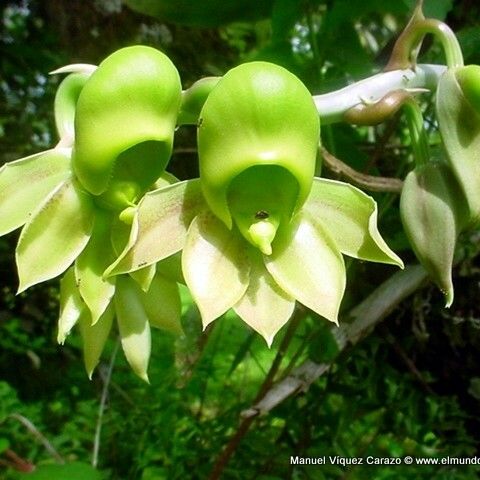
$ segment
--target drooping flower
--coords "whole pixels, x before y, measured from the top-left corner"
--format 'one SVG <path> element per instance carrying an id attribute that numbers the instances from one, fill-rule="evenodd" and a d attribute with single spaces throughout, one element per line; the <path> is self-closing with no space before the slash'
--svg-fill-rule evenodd
<path id="1" fill-rule="evenodd" d="M 291 316 L 296 300 L 336 324 L 345 286 L 346 276 L 342 253 L 361 259 L 403 266 L 402 262 L 388 247 L 377 230 L 377 208 L 373 199 L 348 184 L 313 177 L 319 138 L 319 119 L 310 93 L 296 77 L 281 67 L 263 62 L 253 62 L 233 69 L 222 78 L 209 95 L 201 112 L 198 133 L 200 179 L 182 182 L 148 193 L 138 205 L 128 244 L 120 256 L 106 271 L 107 275 L 131 272 L 159 261 L 181 250 L 183 275 L 201 314 L 204 327 L 231 308 L 271 344 L 275 335 Z"/>
<path id="2" fill-rule="evenodd" d="M 150 348 L 150 323 L 176 330 L 180 328 L 180 301 L 176 282 L 162 277 L 154 266 L 129 276 L 103 279 L 103 271 L 116 257 L 115 249 L 122 251 L 124 238 L 124 221 L 128 221 L 128 212 L 148 189 L 161 184 L 166 185 L 177 180 L 163 172 L 171 154 L 174 130 L 181 100 L 181 88 L 178 72 L 168 57 L 153 48 L 138 46 L 119 50 L 102 62 L 98 68 L 88 68 L 88 73 L 72 73 L 60 84 L 55 101 L 55 118 L 60 141 L 54 149 L 5 165 L 0 171 L 0 234 L 6 233 L 23 225 L 16 251 L 17 264 L 20 282 L 19 291 L 67 272 L 62 280 L 62 297 L 58 339 L 62 344 L 74 323 L 79 322 L 85 341 L 84 350 L 87 369 L 90 376 L 98 359 L 115 310 L 124 352 L 134 371 L 145 380 Z M 164 303 L 165 308 L 154 305 L 153 296 Z M 166 312 L 172 315 L 167 321 Z"/>

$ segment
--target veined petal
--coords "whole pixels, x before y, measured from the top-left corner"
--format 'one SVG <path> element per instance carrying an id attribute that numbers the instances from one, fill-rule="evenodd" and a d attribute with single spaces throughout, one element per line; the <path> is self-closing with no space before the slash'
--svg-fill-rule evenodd
<path id="1" fill-rule="evenodd" d="M 276 334 L 289 319 L 294 311 L 295 303 L 295 299 L 290 296 L 279 287 L 267 270 L 260 254 L 256 251 L 252 251 L 250 257 L 251 261 L 250 278 L 249 284 L 247 290 L 241 299 L 234 307 L 235 312 L 239 315 L 241 319 L 257 332 L 264 337 L 269 347 L 270 347 Z"/>
<path id="2" fill-rule="evenodd" d="M 181 303 L 179 291 L 177 284 L 157 274 L 152 280 L 149 290 L 146 292 L 140 292 L 140 297 L 151 326 L 166 330 L 179 335 L 183 332 L 180 321 L 181 315 Z"/>
<path id="3" fill-rule="evenodd" d="M 87 245 L 77 258 L 75 264 L 75 275 L 80 294 L 90 311 L 92 318 L 92 324 L 95 324 L 109 304 L 115 292 L 115 278 L 110 278 L 104 279 L 102 276 L 105 269 L 114 259 L 113 249 L 110 240 L 110 236 L 111 216 L 107 213 L 96 210 L 95 215 L 95 222 L 91 238 Z"/>
<path id="4" fill-rule="evenodd" d="M 83 348 L 84 364 L 89 378 L 91 379 L 94 370 L 98 364 L 103 350 L 111 330 L 114 316 L 114 310 L 112 303 L 93 326 L 91 316 L 87 309 L 83 311 L 78 323 L 83 341 Z"/>
<path id="5" fill-rule="evenodd" d="M 274 279 L 284 291 L 307 307 L 331 321 L 337 323 L 338 312 L 345 288 L 346 276 L 343 258 L 332 238 L 328 235 L 322 225 L 313 219 L 307 211 L 302 211 L 294 217 L 289 225 L 277 233 L 273 246 L 273 253 L 269 256 L 264 256 L 264 261 L 268 270 Z"/>
<path id="6" fill-rule="evenodd" d="M 377 226 L 377 205 L 375 200 L 357 188 L 349 184 L 327 179 L 315 178 L 311 193 L 304 207 L 314 218 L 321 222 L 324 227 L 335 241 L 341 252 L 352 257 L 370 261 L 397 265 L 403 269 L 403 262 L 388 246 L 379 233 Z"/>
<path id="7" fill-rule="evenodd" d="M 139 203 L 136 215 L 132 227 L 132 234 L 129 243 L 119 257 L 107 270 L 104 274 L 111 275 L 134 271 L 157 262 L 183 249 L 188 228 L 192 220 L 205 205 L 202 194 L 199 180 L 195 179 L 178 183 L 147 193 Z M 137 232 L 133 231 L 137 227 Z"/>
<path id="8" fill-rule="evenodd" d="M 66 338 L 75 324 L 77 323 L 82 313 L 86 310 L 86 306 L 81 297 L 75 280 L 74 269 L 70 267 L 60 281 L 60 311 L 58 323 L 57 343 L 64 344 Z"/>
<path id="9" fill-rule="evenodd" d="M 47 196 L 53 190 L 70 176 L 70 149 L 52 149 L 3 165 L 0 169 L 0 236 L 10 232 L 23 225 L 28 221 L 32 213 Z"/>
<path id="10" fill-rule="evenodd" d="M 122 347 L 126 358 L 133 371 L 141 378 L 149 383 L 147 371 L 151 350 L 151 334 L 147 314 L 141 300 L 141 291 L 138 285 L 127 275 L 122 275 L 117 278 L 115 300 L 115 306 Z"/>
<path id="11" fill-rule="evenodd" d="M 186 243 L 182 255 L 182 267 L 184 276 L 193 298 L 199 308 L 204 328 L 238 302 L 248 288 L 250 264 L 248 257 L 247 244 L 237 230 L 231 231 L 209 211 L 204 211 L 193 220 L 188 231 Z"/>
<path id="12" fill-rule="evenodd" d="M 79 189 L 76 185 L 74 180 L 69 179 L 59 186 L 34 213 L 31 220 L 26 224 L 21 233 L 16 251 L 16 257 L 19 277 L 20 281 L 19 292 L 23 291 L 33 285 L 53 278 L 65 271 L 82 251 L 88 242 L 92 232 L 94 220 L 94 207 L 90 196 Z"/>

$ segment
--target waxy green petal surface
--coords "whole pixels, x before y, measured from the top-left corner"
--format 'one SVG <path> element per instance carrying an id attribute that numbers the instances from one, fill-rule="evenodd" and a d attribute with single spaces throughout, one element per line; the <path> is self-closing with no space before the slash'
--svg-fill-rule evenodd
<path id="1" fill-rule="evenodd" d="M 397 265 L 403 268 L 403 262 L 388 246 L 379 233 L 377 226 L 377 204 L 373 199 L 354 186 L 342 182 L 315 177 L 311 193 L 305 206 L 306 210 L 323 225 L 335 242 L 341 252 L 352 257 L 364 260 Z"/>
<path id="2" fill-rule="evenodd" d="M 205 205 L 202 195 L 199 180 L 195 179 L 178 183 L 147 193 L 138 205 L 137 213 L 133 221 L 130 239 L 126 247 L 115 263 L 107 269 L 106 275 L 110 275 L 134 271 L 157 262 L 183 249 L 188 228 L 192 220 Z"/>
<path id="3" fill-rule="evenodd" d="M 111 219 L 108 213 L 97 211 L 95 214 L 95 221 L 93 231 L 90 240 L 85 248 L 77 258 L 75 264 L 75 275 L 80 294 L 84 300 L 91 313 L 92 319 L 94 325 L 98 319 L 103 313 L 109 304 L 115 292 L 115 278 L 103 278 L 103 273 L 106 268 L 114 259 L 113 249 L 110 240 L 110 233 Z"/>
<path id="4" fill-rule="evenodd" d="M 83 342 L 83 348 L 84 364 L 89 378 L 91 379 L 94 370 L 98 364 L 106 342 L 111 331 L 114 317 L 114 309 L 111 304 L 104 313 L 93 326 L 91 317 L 86 309 L 80 317 L 78 322 Z"/>
<path id="5" fill-rule="evenodd" d="M 169 331 L 176 334 L 182 334 L 182 329 L 180 321 L 181 313 L 181 303 L 179 291 L 177 284 L 164 278 L 160 275 L 155 275 L 147 292 L 141 292 L 140 297 L 148 317 L 150 324 L 155 327 Z"/>
<path id="6" fill-rule="evenodd" d="M 93 229 L 94 219 L 94 208 L 90 196 L 79 189 L 72 180 L 68 180 L 59 186 L 33 214 L 31 220 L 26 224 L 21 233 L 16 251 L 16 258 L 20 282 L 19 292 L 23 291 L 33 285 L 53 278 L 64 272 L 73 262 L 85 247 L 89 240 Z"/>
<path id="7" fill-rule="evenodd" d="M 320 223 L 316 221 L 307 212 L 303 211 L 296 215 L 289 226 L 278 233 L 273 245 L 273 253 L 269 256 L 264 256 L 266 267 L 274 279 L 284 291 L 304 305 L 333 322 L 337 323 L 338 312 L 345 288 L 346 276 L 343 258 L 334 241 L 328 234 Z"/>
<path id="8" fill-rule="evenodd" d="M 252 252 L 249 285 L 246 292 L 240 300 L 234 307 L 235 312 L 239 315 L 242 320 L 261 335 L 270 347 L 276 334 L 290 318 L 294 310 L 296 300 L 284 292 L 274 280 L 266 268 L 260 253 L 256 252 Z"/>
<path id="9" fill-rule="evenodd" d="M 70 267 L 60 281 L 60 313 L 58 323 L 57 343 L 64 344 L 66 338 L 75 324 L 77 323 L 82 313 L 86 310 L 86 306 L 79 293 L 75 278 L 74 269 Z"/>
<path id="10" fill-rule="evenodd" d="M 126 358 L 133 371 L 141 378 L 147 382 L 149 381 L 147 372 L 151 349 L 151 334 L 147 314 L 141 300 L 142 291 L 136 283 L 127 275 L 117 277 L 115 300 L 115 306 L 122 347 Z"/>
<path id="11" fill-rule="evenodd" d="M 210 212 L 204 211 L 194 219 L 188 231 L 187 239 L 182 256 L 182 266 L 184 277 L 194 300 L 200 311 L 204 328 L 238 302 L 247 290 L 249 279 L 250 263 L 247 250 L 247 243 L 237 230 L 231 231 L 226 228 L 223 223 Z"/>
<path id="12" fill-rule="evenodd" d="M 3 165 L 0 169 L 0 236 L 10 232 L 23 225 L 28 221 L 32 214 L 50 193 L 70 176 L 70 151 L 66 149 L 52 149 Z"/>

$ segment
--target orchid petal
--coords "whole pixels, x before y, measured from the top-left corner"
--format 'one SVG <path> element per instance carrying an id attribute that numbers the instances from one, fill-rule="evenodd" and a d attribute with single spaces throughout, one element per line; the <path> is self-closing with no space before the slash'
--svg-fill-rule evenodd
<path id="1" fill-rule="evenodd" d="M 388 246 L 379 233 L 377 226 L 377 205 L 374 199 L 350 184 L 327 179 L 315 178 L 311 193 L 304 208 L 325 227 L 337 245 L 341 252 L 352 257 L 370 261 L 397 265 L 403 269 L 403 262 Z"/>
<path id="2" fill-rule="evenodd" d="M 91 313 L 92 319 L 94 325 L 110 303 L 115 291 L 115 278 L 110 278 L 104 279 L 102 276 L 105 269 L 114 259 L 113 250 L 110 241 L 110 232 L 111 220 L 108 214 L 97 211 L 93 231 L 90 240 L 85 248 L 77 258 L 75 264 L 75 276 L 81 296 L 85 302 Z"/>
<path id="3" fill-rule="evenodd" d="M 94 220 L 94 207 L 90 196 L 79 189 L 72 180 L 68 180 L 57 188 L 33 214 L 32 219 L 26 224 L 21 233 L 16 251 L 17 264 L 20 281 L 19 292 L 23 291 L 31 286 L 55 277 L 63 273 L 82 251 L 88 242 L 92 232 Z"/>
<path id="4" fill-rule="evenodd" d="M 137 283 L 144 292 L 148 291 L 156 272 L 156 264 L 153 264 L 138 270 L 129 273 L 130 277 Z"/>
<path id="5" fill-rule="evenodd" d="M 141 292 L 140 297 L 148 317 L 151 326 L 166 330 L 179 335 L 183 332 L 180 321 L 181 313 L 181 303 L 180 296 L 177 284 L 164 278 L 160 275 L 155 275 L 147 292 Z"/>
<path id="6" fill-rule="evenodd" d="M 58 323 L 57 343 L 64 344 L 66 338 L 75 324 L 77 323 L 80 317 L 86 308 L 85 304 L 80 295 L 76 282 L 73 268 L 69 268 L 60 282 L 60 313 Z"/>
<path id="7" fill-rule="evenodd" d="M 334 241 L 328 234 L 320 223 L 315 221 L 306 211 L 301 212 L 292 219 L 290 225 L 279 231 L 273 244 L 273 253 L 269 256 L 264 256 L 266 267 L 274 279 L 284 291 L 307 307 L 331 321 L 337 323 L 338 312 L 345 288 L 346 276 L 343 259 Z"/>
<path id="8" fill-rule="evenodd" d="M 182 257 L 182 267 L 184 276 L 193 298 L 200 311 L 204 328 L 234 305 L 241 299 L 248 287 L 250 264 L 248 257 L 247 244 L 243 239 L 238 231 L 229 231 L 222 222 L 209 212 L 205 211 L 197 216 L 190 225 Z"/>
<path id="9" fill-rule="evenodd" d="M 68 149 L 52 149 L 3 165 L 0 169 L 0 236 L 10 232 L 23 225 L 27 222 L 38 205 L 43 202 L 50 192 L 70 176 L 70 154 Z"/>
<path id="10" fill-rule="evenodd" d="M 85 309 L 80 317 L 78 322 L 83 342 L 83 350 L 84 364 L 89 378 L 91 379 L 94 370 L 98 364 L 103 350 L 111 330 L 114 316 L 114 309 L 112 303 L 93 326 L 89 312 Z"/>
<path id="11" fill-rule="evenodd" d="M 134 373 L 147 382 L 149 382 L 147 372 L 151 349 L 151 334 L 147 314 L 141 300 L 141 291 L 137 284 L 127 275 L 117 277 L 115 300 L 116 311 L 122 347 L 126 358 Z"/>
<path id="12" fill-rule="evenodd" d="M 157 262 L 183 249 L 188 228 L 192 220 L 204 205 L 199 179 L 195 179 L 178 183 L 147 193 L 140 202 L 132 226 L 132 231 L 129 242 L 119 257 L 107 270 L 104 274 L 111 275 L 130 272 Z"/>
<path id="13" fill-rule="evenodd" d="M 295 304 L 295 300 L 282 290 L 274 280 L 267 270 L 259 253 L 255 251 L 251 256 L 251 265 L 249 286 L 241 299 L 234 307 L 235 312 L 239 315 L 241 319 L 257 332 L 264 337 L 269 347 L 270 347 L 276 334 L 290 318 L 294 310 Z"/>

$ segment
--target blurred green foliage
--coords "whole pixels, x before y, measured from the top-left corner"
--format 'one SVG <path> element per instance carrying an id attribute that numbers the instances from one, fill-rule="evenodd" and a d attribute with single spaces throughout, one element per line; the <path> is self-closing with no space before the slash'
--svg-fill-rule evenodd
<path id="1" fill-rule="evenodd" d="M 186 335 L 180 338 L 154 331 L 149 387 L 132 375 L 121 355 L 116 361 L 102 424 L 98 472 L 89 468 L 104 381 L 116 339 L 110 340 L 104 361 L 91 383 L 83 371 L 79 336 L 75 333 L 62 349 L 55 344 L 58 291 L 55 281 L 15 297 L 17 283 L 13 255 L 16 232 L 0 240 L 0 479 L 119 479 L 146 480 L 207 478 L 217 457 L 238 429 L 240 412 L 249 408 L 278 351 L 282 334 L 270 350 L 230 312 L 202 334 L 198 312 L 185 294 L 183 324 Z M 478 476 L 478 466 L 364 466 L 358 467 L 290 465 L 290 456 L 421 456 L 434 457 L 479 455 L 478 429 L 480 320 L 478 293 L 480 271 L 475 256 L 480 238 L 472 231 L 463 237 L 455 273 L 457 298 L 449 311 L 442 309 L 441 295 L 428 286 L 398 307 L 370 337 L 340 355 L 324 321 L 309 314 L 296 330 L 280 365 L 280 378 L 306 360 L 324 362 L 337 358 L 331 369 L 306 391 L 287 400 L 254 423 L 223 472 L 226 479 L 472 479 Z M 407 20 L 414 1 L 280 0 L 265 3 L 256 23 L 228 22 L 246 19 L 230 13 L 189 17 L 186 12 L 161 13 L 155 9 L 148 17 L 124 7 L 119 0 L 90 1 L 33 0 L 5 2 L 1 8 L 0 59 L 0 164 L 55 144 L 51 105 L 58 78 L 46 73 L 63 64 L 77 62 L 96 63 L 117 48 L 134 43 L 148 44 L 166 52 L 178 67 L 185 88 L 202 76 L 219 75 L 242 61 L 261 59 L 277 62 L 299 75 L 314 93 L 329 91 L 376 72 L 386 61 L 394 39 Z M 380 127 L 355 129 L 347 125 L 335 125 L 322 129 L 324 143 L 330 151 L 362 172 L 402 177 L 410 167 L 407 128 L 398 115 Z M 467 62 L 480 63 L 480 8 L 475 1 L 427 0 L 426 13 L 447 21 L 458 34 Z M 354 306 L 393 272 L 390 267 L 350 263 L 349 282 L 343 310 Z M 414 261 L 399 222 L 397 196 L 378 193 L 382 231 L 405 260 Z M 195 128 L 185 127 L 178 132 L 171 170 L 182 179 L 196 177 Z M 21 415 L 33 423 L 66 462 L 63 467 L 13 414 Z M 441 51 L 436 43 L 426 44 L 421 61 L 442 62 Z M 431 123 L 431 143 L 438 142 L 427 97 L 424 106 L 426 121 Z M 141 12 L 150 4 L 171 6 L 172 2 L 129 2 L 129 6 L 142 3 Z M 181 14 L 184 23 L 195 27 L 172 23 Z M 37 466 L 35 474 L 18 472 Z"/>

